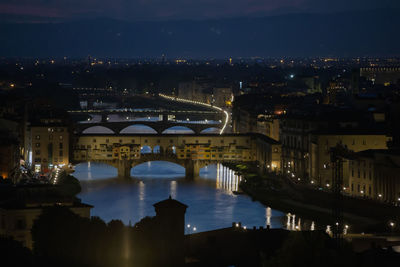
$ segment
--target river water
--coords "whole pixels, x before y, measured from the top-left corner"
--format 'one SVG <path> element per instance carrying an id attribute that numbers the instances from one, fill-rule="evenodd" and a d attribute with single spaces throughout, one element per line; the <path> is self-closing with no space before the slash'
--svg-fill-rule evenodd
<path id="1" fill-rule="evenodd" d="M 155 215 L 153 204 L 170 196 L 189 206 L 186 213 L 186 222 L 191 227 L 186 229 L 186 233 L 211 230 L 231 226 L 233 222 L 240 222 L 248 228 L 255 226 L 259 227 L 268 225 L 272 228 L 283 228 L 286 224 L 286 215 L 282 212 L 267 208 L 258 202 L 254 202 L 247 195 L 236 195 L 231 192 L 236 191 L 240 178 L 230 170 L 220 165 L 210 165 L 200 170 L 200 178 L 194 181 L 189 181 L 184 178 L 185 172 L 184 167 L 168 162 L 155 161 L 141 164 L 131 170 L 132 179 L 128 181 L 117 180 L 117 170 L 109 165 L 94 163 L 83 163 L 76 166 L 74 176 L 80 180 L 82 185 L 82 191 L 78 196 L 83 202 L 93 205 L 92 216 L 98 216 L 107 222 L 113 219 L 120 219 L 126 224 L 134 224 L 144 217 Z"/>

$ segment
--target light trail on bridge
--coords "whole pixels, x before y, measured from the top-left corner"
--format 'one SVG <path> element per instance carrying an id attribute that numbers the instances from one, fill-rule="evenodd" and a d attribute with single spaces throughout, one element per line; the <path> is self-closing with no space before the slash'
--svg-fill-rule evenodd
<path id="1" fill-rule="evenodd" d="M 224 132 L 229 121 L 229 113 L 225 110 L 220 107 L 214 106 L 210 104 L 198 101 L 197 101 L 170 96 L 162 94 L 159 94 L 159 96 L 169 100 L 181 102 L 194 104 L 209 107 L 215 109 L 224 113 L 225 116 L 225 120 L 224 125 L 221 130 L 220 132 L 221 136 Z"/>

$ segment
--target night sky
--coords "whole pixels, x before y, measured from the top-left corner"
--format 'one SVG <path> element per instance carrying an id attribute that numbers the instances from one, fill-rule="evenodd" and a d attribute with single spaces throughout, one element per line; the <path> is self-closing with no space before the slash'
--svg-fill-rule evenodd
<path id="1" fill-rule="evenodd" d="M 249 17 L 284 14 L 289 13 L 315 13 L 338 12 L 356 10 L 384 8 L 400 8 L 400 0 L 0 0 L 0 16 L 48 17 L 62 19 L 75 19 L 105 17 L 124 20 L 159 20 L 182 19 L 201 19 L 235 17 Z"/>

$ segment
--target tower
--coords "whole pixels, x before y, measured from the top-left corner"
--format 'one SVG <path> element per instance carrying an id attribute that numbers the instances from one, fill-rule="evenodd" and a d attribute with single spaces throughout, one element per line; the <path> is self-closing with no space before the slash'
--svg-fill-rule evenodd
<path id="1" fill-rule="evenodd" d="M 163 265 L 172 267 L 184 265 L 184 241 L 185 219 L 185 213 L 188 206 L 178 201 L 173 199 L 169 195 L 169 198 L 154 204 L 156 215 L 157 220 L 161 228 L 160 235 L 160 240 L 162 244 L 162 249 L 161 254 L 163 259 Z"/>

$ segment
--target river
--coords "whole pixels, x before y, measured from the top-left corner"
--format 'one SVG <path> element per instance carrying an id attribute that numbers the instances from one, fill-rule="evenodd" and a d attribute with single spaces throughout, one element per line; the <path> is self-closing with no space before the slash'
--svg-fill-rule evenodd
<path id="1" fill-rule="evenodd" d="M 254 226 L 259 227 L 268 225 L 272 228 L 283 228 L 286 224 L 286 215 L 279 211 L 267 208 L 258 202 L 254 202 L 247 195 L 236 195 L 231 192 L 237 190 L 240 177 L 236 176 L 232 171 L 220 165 L 210 165 L 200 170 L 200 177 L 194 181 L 189 181 L 184 178 L 185 171 L 183 167 L 169 162 L 154 161 L 145 163 L 137 166 L 131 170 L 132 180 L 122 181 L 116 178 L 118 170 L 108 165 L 96 163 L 83 163 L 76 166 L 74 176 L 80 180 L 82 185 L 82 191 L 78 196 L 83 202 L 93 205 L 92 216 L 98 216 L 107 222 L 113 219 L 120 219 L 126 224 L 134 224 L 144 217 L 155 215 L 153 204 L 170 196 L 189 206 L 186 213 L 186 223 L 191 225 L 185 232 L 204 231 L 232 226 L 232 222 L 241 222 L 243 226 L 250 228 Z"/>

